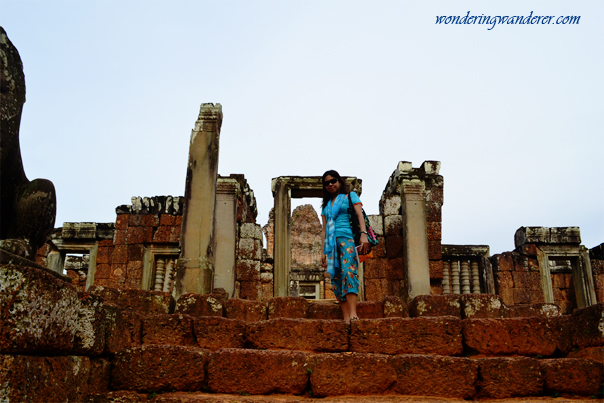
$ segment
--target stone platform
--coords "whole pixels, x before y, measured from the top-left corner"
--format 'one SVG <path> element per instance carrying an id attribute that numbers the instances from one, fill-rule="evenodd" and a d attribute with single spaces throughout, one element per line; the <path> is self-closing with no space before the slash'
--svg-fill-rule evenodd
<path id="1" fill-rule="evenodd" d="M 522 398 L 524 402 L 560 396 L 568 400 L 601 396 L 604 377 L 604 303 L 577 310 L 571 315 L 557 315 L 550 306 L 531 307 L 532 317 L 516 317 L 492 295 L 422 296 L 405 305 L 398 297 L 363 304 L 359 314 L 365 318 L 348 324 L 339 319 L 328 319 L 339 314 L 332 304 L 310 304 L 302 298 L 274 298 L 267 303 L 226 299 L 221 295 L 184 294 L 178 302 L 162 292 L 92 288 L 93 293 L 77 293 L 72 286 L 37 269 L 11 265 L 0 267 L 0 401 L 80 401 L 103 402 L 147 401 L 162 402 L 281 401 L 310 401 L 310 396 L 328 401 L 448 401 Z"/>

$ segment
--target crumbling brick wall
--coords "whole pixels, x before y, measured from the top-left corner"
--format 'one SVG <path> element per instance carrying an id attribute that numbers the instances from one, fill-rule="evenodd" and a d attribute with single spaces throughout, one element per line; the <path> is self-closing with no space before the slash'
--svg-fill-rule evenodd
<path id="1" fill-rule="evenodd" d="M 490 260 L 493 268 L 495 287 L 497 294 L 501 296 L 505 305 L 544 303 L 544 296 L 540 276 L 539 266 L 536 256 L 536 248 L 534 244 L 529 244 L 520 251 L 506 252 L 492 256 Z"/>

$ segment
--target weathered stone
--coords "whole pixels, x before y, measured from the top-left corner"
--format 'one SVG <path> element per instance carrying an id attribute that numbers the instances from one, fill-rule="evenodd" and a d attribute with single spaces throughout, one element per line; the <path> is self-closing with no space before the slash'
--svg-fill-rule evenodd
<path id="1" fill-rule="evenodd" d="M 74 288 L 46 272 L 33 268 L 3 264 L 0 268 L 0 353 L 55 354 L 67 354 L 73 349 L 75 333 L 82 328 L 79 317 L 81 304 L 77 293 Z M 85 344 L 94 345 L 95 335 L 91 334 L 92 340 L 81 341 Z M 80 337 L 86 337 L 87 333 L 79 332 Z"/>
<path id="2" fill-rule="evenodd" d="M 111 389 L 116 390 L 128 390 L 156 392 L 168 390 L 189 391 L 200 390 L 206 386 L 205 370 L 210 351 L 194 347 L 162 345 L 143 345 L 120 351 L 112 361 L 111 380 Z"/>
<path id="3" fill-rule="evenodd" d="M 601 363 L 589 359 L 569 358 L 564 359 L 550 359 L 541 361 L 545 379 L 545 390 L 547 394 L 559 393 L 585 395 L 583 396 L 597 395 L 601 390 L 604 379 L 604 367 Z"/>
<path id="4" fill-rule="evenodd" d="M 343 320 L 343 314 L 339 304 L 335 303 L 311 303 L 309 305 L 308 314 L 307 312 L 308 319 L 320 319 Z"/>
<path id="5" fill-rule="evenodd" d="M 129 214 L 117 214 L 115 225 L 115 229 L 118 230 L 124 230 L 128 228 Z"/>
<path id="6" fill-rule="evenodd" d="M 180 345 L 185 346 L 196 345 L 193 330 L 193 323 L 194 319 L 192 316 L 181 314 L 161 314 L 148 317 L 143 320 L 143 344 L 151 344 Z"/>
<path id="7" fill-rule="evenodd" d="M 262 239 L 262 230 L 260 225 L 253 223 L 242 223 L 240 226 L 240 238 L 250 238 L 260 240 Z"/>
<path id="8" fill-rule="evenodd" d="M 599 304 L 575 310 L 572 314 L 571 323 L 574 346 L 581 348 L 591 347 L 604 346 L 604 302 L 597 303 Z"/>
<path id="9" fill-rule="evenodd" d="M 195 317 L 208 316 L 223 316 L 225 302 L 223 296 L 212 294 L 203 295 L 199 294 L 186 293 L 181 295 L 176 304 L 175 313 L 187 314 Z"/>
<path id="10" fill-rule="evenodd" d="M 390 281 L 395 280 L 405 280 L 405 273 L 403 263 L 403 258 L 399 257 L 400 258 L 396 258 L 388 259 L 388 264 L 386 268 L 386 279 Z"/>
<path id="11" fill-rule="evenodd" d="M 449 317 L 427 318 L 397 318 L 393 317 L 374 320 L 359 320 L 351 322 L 350 350 L 354 352 L 388 354 L 433 354 L 454 356 L 461 354 L 463 350 L 462 339 L 462 322 L 459 318 Z"/>
<path id="12" fill-rule="evenodd" d="M 140 393 L 133 391 L 110 391 L 105 393 L 99 394 L 91 395 L 87 403 L 143 403 L 148 401 L 147 396 L 149 395 L 146 393 Z"/>
<path id="13" fill-rule="evenodd" d="M 493 268 L 493 272 L 504 272 L 504 271 L 508 272 L 514 270 L 514 262 L 512 258 L 513 254 L 512 252 L 503 252 L 505 253 L 495 255 L 490 258 Z"/>
<path id="14" fill-rule="evenodd" d="M 367 217 L 372 228 L 377 237 L 383 237 L 384 233 L 383 224 L 383 219 L 381 215 L 367 215 Z"/>
<path id="15" fill-rule="evenodd" d="M 506 315 L 508 318 L 523 317 L 541 317 L 546 318 L 560 316 L 560 308 L 556 304 L 542 303 L 538 303 L 536 304 L 531 304 L 521 305 L 523 304 L 509 306 L 506 311 Z"/>
<path id="16" fill-rule="evenodd" d="M 239 281 L 257 281 L 261 279 L 261 265 L 259 260 L 239 259 L 238 257 L 236 265 L 236 279 Z"/>
<path id="17" fill-rule="evenodd" d="M 262 296 L 263 288 L 262 283 L 258 280 L 256 281 L 241 281 L 240 286 L 239 297 L 243 299 L 254 300 L 262 300 Z"/>
<path id="18" fill-rule="evenodd" d="M 43 357 L 15 355 L 0 355 L 0 398 L 7 402 L 80 402 L 85 400 L 89 394 L 106 392 L 109 381 L 109 364 L 106 360 L 98 359 L 92 360 L 87 357 L 76 356 Z"/>
<path id="19" fill-rule="evenodd" d="M 569 358 L 587 358 L 604 364 L 604 345 L 599 347 L 589 347 L 570 352 L 567 356 Z"/>
<path id="20" fill-rule="evenodd" d="M 441 241 L 439 240 L 428 240 L 428 256 L 429 260 L 442 260 L 442 248 Z"/>
<path id="21" fill-rule="evenodd" d="M 238 245 L 238 257 L 242 259 L 259 260 L 261 259 L 262 248 L 261 241 L 250 238 L 240 238 Z"/>
<path id="22" fill-rule="evenodd" d="M 546 319 L 538 318 L 514 318 L 510 319 L 467 319 L 463 321 L 463 335 L 465 344 L 471 349 L 481 354 L 491 355 L 508 354 L 515 354 L 531 356 L 551 356 L 555 351 L 557 346 L 556 341 L 556 334 Z"/>
<path id="23" fill-rule="evenodd" d="M 243 348 L 245 343 L 246 324 L 244 321 L 236 319 L 230 319 L 219 317 L 200 317 L 195 319 L 194 326 L 194 330 L 197 342 L 200 347 L 215 350 L 222 348 Z"/>
<path id="24" fill-rule="evenodd" d="M 163 313 L 171 313 L 174 308 L 174 301 L 170 293 L 157 291 L 152 291 L 136 289 L 120 289 L 98 286 L 92 286 L 89 290 L 90 293 L 100 295 L 106 303 L 111 303 L 121 308 L 135 311 L 145 315 Z"/>
<path id="25" fill-rule="evenodd" d="M 133 311 L 125 311 L 113 305 L 105 304 L 103 307 L 106 323 L 106 342 L 105 353 L 114 354 L 121 350 L 138 345 L 142 344 L 142 319 L 140 315 Z"/>
<path id="26" fill-rule="evenodd" d="M 409 314 L 411 317 L 432 316 L 453 316 L 461 318 L 461 310 L 460 295 L 421 295 L 414 298 L 409 304 Z"/>
<path id="27" fill-rule="evenodd" d="M 402 235 L 402 227 L 403 221 L 401 215 L 393 215 L 384 217 L 384 236 L 397 235 Z"/>
<path id="28" fill-rule="evenodd" d="M 366 319 L 377 319 L 383 317 L 383 305 L 381 301 L 361 301 L 363 302 L 358 302 L 357 307 L 357 313 L 359 318 Z"/>
<path id="29" fill-rule="evenodd" d="M 226 317 L 230 319 L 239 319 L 248 322 L 255 322 L 268 319 L 268 310 L 267 303 L 262 301 L 257 301 L 234 298 L 226 300 Z"/>
<path id="30" fill-rule="evenodd" d="M 208 367 L 208 387 L 212 392 L 221 393 L 235 393 L 256 395 L 274 393 L 301 394 L 306 388 L 308 381 L 308 371 L 311 361 L 311 355 L 302 352 L 292 351 L 264 351 L 237 349 L 222 349 L 212 355 Z"/>
<path id="31" fill-rule="evenodd" d="M 540 273 L 534 272 L 512 272 L 512 276 L 514 283 L 514 287 L 519 288 L 526 288 L 530 290 L 542 290 L 541 280 Z"/>
<path id="32" fill-rule="evenodd" d="M 268 319 L 285 318 L 306 318 L 309 306 L 308 301 L 302 297 L 276 297 L 269 300 L 268 305 Z"/>
<path id="33" fill-rule="evenodd" d="M 430 279 L 442 279 L 444 270 L 442 260 L 437 260 L 435 261 L 431 260 L 430 262 L 429 260 Z"/>
<path id="34" fill-rule="evenodd" d="M 370 279 L 380 279 L 386 277 L 386 273 L 388 266 L 388 260 L 381 258 L 375 258 L 367 260 L 364 264 L 363 271 L 363 276 L 365 280 Z"/>
<path id="35" fill-rule="evenodd" d="M 407 305 L 401 298 L 393 296 L 387 296 L 382 300 L 383 308 L 383 314 L 384 318 L 395 317 L 409 317 Z"/>
<path id="36" fill-rule="evenodd" d="M 382 195 L 379 203 L 379 207 L 380 215 L 385 216 L 397 215 L 401 214 L 401 199 L 400 195 Z"/>
<path id="37" fill-rule="evenodd" d="M 388 293 L 388 280 L 385 278 L 381 278 L 373 279 L 365 278 L 364 282 L 365 290 L 365 301 L 379 301 L 383 299 Z"/>
<path id="38" fill-rule="evenodd" d="M 320 397 L 353 394 L 380 394 L 388 392 L 396 382 L 397 378 L 396 371 L 392 364 L 389 356 L 374 354 L 346 353 L 334 353 L 332 354 L 317 354 L 314 358 L 314 362 L 310 376 L 310 383 L 312 388 L 313 396 Z"/>
<path id="39" fill-rule="evenodd" d="M 338 320 L 319 320 L 299 319 L 280 318 L 248 324 L 247 329 L 247 341 L 253 348 L 264 349 L 283 349 L 322 352 L 331 352 L 346 351 L 348 347 L 348 326 L 345 322 Z"/>
<path id="40" fill-rule="evenodd" d="M 472 318 L 503 318 L 507 316 L 506 306 L 498 295 L 488 294 L 466 294 L 460 296 L 461 311 L 463 319 Z"/>
<path id="41" fill-rule="evenodd" d="M 79 294 L 80 300 L 79 319 L 76 323 L 76 331 L 74 337 L 74 347 L 71 354 L 76 355 L 97 356 L 102 354 L 105 348 L 106 340 L 106 332 L 107 324 L 103 302 L 100 296 L 84 292 Z"/>
<path id="42" fill-rule="evenodd" d="M 442 237 L 442 226 L 441 222 L 428 222 L 427 225 L 427 236 L 429 241 L 441 241 Z"/>
<path id="43" fill-rule="evenodd" d="M 535 359 L 523 357 L 516 357 L 514 358 L 486 358 L 478 359 L 480 377 L 477 382 L 478 397 L 499 399 L 520 396 L 537 396 L 541 394 L 543 390 L 543 376 L 540 362 Z"/>
<path id="44" fill-rule="evenodd" d="M 391 362 L 397 372 L 397 381 L 393 389 L 397 393 L 408 395 L 455 397 L 467 399 L 475 396 L 475 383 L 478 377 L 478 366 L 477 361 L 465 358 L 417 355 L 399 355 L 392 358 Z"/>
<path id="45" fill-rule="evenodd" d="M 394 258 L 401 257 L 403 253 L 403 249 L 404 243 L 402 235 L 390 235 L 385 237 L 386 241 L 386 256 L 391 259 Z"/>

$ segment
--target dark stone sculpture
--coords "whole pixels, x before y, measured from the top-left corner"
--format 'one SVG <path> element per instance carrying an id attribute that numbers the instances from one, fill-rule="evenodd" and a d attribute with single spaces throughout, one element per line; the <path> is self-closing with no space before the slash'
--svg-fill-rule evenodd
<path id="1" fill-rule="evenodd" d="M 25 82 L 22 63 L 18 51 L 8 38 L 4 29 L 0 26 L 0 188 L 1 192 L 0 207 L 1 214 L 0 227 L 0 248 L 25 257 L 33 258 L 36 251 L 46 240 L 53 230 L 56 213 L 56 195 L 53 183 L 45 179 L 28 180 L 24 172 L 19 143 L 19 130 L 22 111 L 25 100 Z"/>

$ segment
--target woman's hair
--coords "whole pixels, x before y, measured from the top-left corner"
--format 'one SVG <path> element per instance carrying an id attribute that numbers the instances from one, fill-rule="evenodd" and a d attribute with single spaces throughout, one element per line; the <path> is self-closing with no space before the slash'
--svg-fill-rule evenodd
<path id="1" fill-rule="evenodd" d="M 328 170 L 323 174 L 322 179 L 322 203 L 321 208 L 325 208 L 332 196 L 326 189 L 325 184 L 325 180 L 326 176 L 331 176 L 337 179 L 340 184 L 340 194 L 348 194 L 348 188 L 346 184 L 342 178 L 337 171 L 333 170 Z"/>

